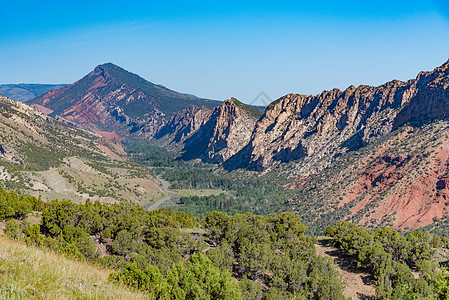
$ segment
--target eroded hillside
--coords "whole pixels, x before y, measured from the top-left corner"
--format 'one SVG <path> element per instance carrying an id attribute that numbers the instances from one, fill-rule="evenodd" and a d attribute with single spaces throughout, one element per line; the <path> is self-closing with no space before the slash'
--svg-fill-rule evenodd
<path id="1" fill-rule="evenodd" d="M 111 146 L 111 141 L 94 134 L 54 120 L 24 104 L 0 96 L 0 181 L 3 186 L 10 188 L 15 188 L 35 196 L 42 196 L 48 199 L 70 199 L 76 201 L 84 201 L 88 198 L 105 202 L 128 201 L 146 205 L 155 201 L 163 196 L 163 192 L 159 188 L 155 179 L 142 167 L 130 163 L 120 158 L 122 154 L 121 144 Z"/>

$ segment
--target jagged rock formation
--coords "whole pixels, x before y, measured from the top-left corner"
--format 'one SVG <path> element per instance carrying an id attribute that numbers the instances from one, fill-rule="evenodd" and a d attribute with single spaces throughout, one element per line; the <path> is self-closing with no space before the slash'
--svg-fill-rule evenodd
<path id="1" fill-rule="evenodd" d="M 411 101 L 408 102 L 398 115 L 395 121 L 395 129 L 407 123 L 414 125 L 417 125 L 437 119 L 449 117 L 449 61 L 431 72 L 422 72 L 418 75 L 416 80 L 412 81 L 411 93 L 415 94 Z"/>
<path id="2" fill-rule="evenodd" d="M 184 139 L 183 144 L 184 144 L 182 158 L 187 160 L 192 159 L 199 158 L 205 162 L 212 163 L 222 163 L 239 151 L 248 143 L 255 125 L 261 113 L 251 108 L 240 102 L 234 98 L 229 99 L 231 100 L 226 100 L 223 105 L 215 108 L 207 121 L 202 120 L 203 125 L 199 127 L 197 131 Z"/>
<path id="3" fill-rule="evenodd" d="M 403 82 L 395 80 L 378 87 L 364 86 L 355 87 L 351 86 L 343 92 L 336 88 L 316 96 L 310 96 L 290 94 L 283 97 L 268 106 L 264 115 L 257 123 L 249 144 L 231 162 L 237 162 L 239 167 L 249 166 L 254 169 L 261 170 L 280 163 L 294 160 L 303 159 L 296 172 L 303 174 L 313 174 L 330 165 L 335 158 L 349 151 L 358 149 L 370 143 L 372 139 L 386 134 L 403 124 L 442 117 L 449 115 L 449 104 L 447 88 L 449 81 L 448 70 L 449 62 L 431 72 L 421 72 L 416 79 Z"/>
<path id="4" fill-rule="evenodd" d="M 152 83 L 111 63 L 107 63 L 96 67 L 93 71 L 80 80 L 70 85 L 55 91 L 49 92 L 30 101 L 30 105 L 53 117 L 58 117 L 93 131 L 100 131 L 115 132 L 124 137 L 142 129 L 149 135 L 153 135 L 165 121 L 166 118 L 191 105 L 199 106 L 203 105 L 214 107 L 222 102 L 203 99 L 178 93 L 161 86 Z"/>
<path id="5" fill-rule="evenodd" d="M 179 112 L 170 119 L 155 135 L 156 144 L 166 148 L 179 149 L 184 141 L 199 130 L 210 118 L 213 111 L 211 108 L 204 106 L 199 107 L 192 106 Z"/>

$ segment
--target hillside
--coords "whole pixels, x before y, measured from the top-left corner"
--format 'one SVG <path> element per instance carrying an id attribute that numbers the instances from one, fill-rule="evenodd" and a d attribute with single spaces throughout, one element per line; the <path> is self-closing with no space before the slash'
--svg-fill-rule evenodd
<path id="1" fill-rule="evenodd" d="M 335 159 L 331 166 L 314 175 L 304 176 L 300 173 L 291 173 L 294 179 L 292 184 L 285 186 L 293 190 L 296 194 L 289 204 L 289 208 L 309 216 L 311 221 L 316 215 L 321 220 L 328 222 L 339 220 L 348 220 L 370 227 L 390 226 L 404 230 L 409 230 L 424 226 L 433 222 L 435 218 L 441 218 L 449 214 L 446 207 L 448 188 L 446 184 L 448 151 L 447 139 L 449 135 L 448 126 L 448 121 L 440 121 L 414 128 L 410 126 L 396 130 L 384 137 L 376 139 L 369 145 L 356 151 L 351 152 Z M 306 199 L 312 199 L 305 208 Z"/>
<path id="2" fill-rule="evenodd" d="M 30 101 L 30 105 L 54 117 L 58 117 L 75 123 L 85 128 L 95 131 L 115 132 L 124 137 L 145 127 L 145 132 L 153 133 L 166 119 L 181 110 L 187 108 L 191 105 L 199 106 L 203 105 L 213 107 L 221 104 L 221 102 L 199 98 L 175 92 L 164 87 L 150 82 L 111 63 L 107 63 L 98 66 L 90 73 L 78 81 L 61 89 L 47 93 Z"/>
<path id="3" fill-rule="evenodd" d="M 0 298 L 5 299 L 124 299 L 147 299 L 145 294 L 133 291 L 129 288 L 115 285 L 108 281 L 109 275 L 112 271 L 104 268 L 96 267 L 90 264 L 63 257 L 47 250 L 43 250 L 32 246 L 28 246 L 22 242 L 13 241 L 0 235 L 0 251 L 1 255 L 0 268 L 2 275 L 0 279 Z"/>
<path id="4" fill-rule="evenodd" d="M 0 94 L 5 96 L 11 99 L 16 101 L 25 102 L 53 90 L 59 89 L 67 85 L 64 84 L 0 84 Z"/>
<path id="5" fill-rule="evenodd" d="M 343 286 L 331 260 L 318 256 L 313 245 L 315 238 L 303 235 L 306 228 L 297 216 L 291 213 L 273 214 L 268 217 L 246 214 L 231 216 L 217 212 L 210 212 L 202 222 L 192 215 L 167 209 L 148 211 L 137 205 L 118 203 L 110 205 L 88 201 L 84 204 L 76 204 L 69 201 L 56 201 L 46 202 L 27 195 L 19 195 L 15 192 L 0 189 L 0 219 L 4 220 L 4 233 L 11 239 L 22 240 L 28 244 L 50 249 L 67 256 L 96 263 L 115 270 L 109 277 L 110 281 L 132 287 L 147 293 L 149 299 L 256 299 L 285 298 L 321 299 L 326 298 L 343 300 L 342 291 Z M 15 260 L 7 256 L 7 260 L 0 260 L 0 265 Z M 6 271 L 15 271 L 8 265 Z M 17 260 L 25 260 L 19 256 Z"/>
<path id="6" fill-rule="evenodd" d="M 60 122 L 36 111 L 25 104 L 0 96 L 0 183 L 4 186 L 26 192 L 36 196 L 40 195 L 48 199 L 59 199 L 64 198 L 76 201 L 84 201 L 88 198 L 109 202 L 124 201 L 138 202 L 142 204 L 151 203 L 163 197 L 163 193 L 157 185 L 156 180 L 151 177 L 144 168 L 129 163 L 120 158 L 124 153 L 123 148 L 120 143 L 114 143 L 99 136 Z"/>
<path id="7" fill-rule="evenodd" d="M 72 298 L 103 298 L 106 292 L 115 299 L 123 297 L 141 297 L 141 294 L 128 292 L 123 285 L 144 292 L 147 299 L 329 299 L 346 300 L 349 295 L 355 299 L 366 299 L 375 295 L 377 299 L 434 299 L 446 299 L 448 277 L 439 264 L 446 265 L 449 248 L 449 239 L 422 232 L 414 232 L 404 235 L 390 228 L 384 228 L 374 231 L 346 222 L 338 222 L 326 229 L 327 238 L 304 235 L 306 228 L 297 215 L 287 212 L 264 217 L 248 213 L 231 216 L 221 212 L 211 212 L 201 222 L 190 214 L 164 209 L 148 211 L 139 206 L 122 203 L 109 205 L 88 201 L 84 204 L 76 204 L 69 201 L 55 201 L 47 202 L 11 191 L 0 189 L 0 229 L 8 238 L 23 241 L 26 245 L 0 237 L 0 251 L 3 255 L 0 260 L 0 295 L 22 299 L 37 298 L 42 296 Z M 102 269 L 70 260 L 93 262 L 108 269 Z"/>

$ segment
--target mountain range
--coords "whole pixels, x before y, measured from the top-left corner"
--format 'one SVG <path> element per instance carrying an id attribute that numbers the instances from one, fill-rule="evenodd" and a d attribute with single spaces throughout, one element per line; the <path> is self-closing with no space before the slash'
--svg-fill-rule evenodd
<path id="1" fill-rule="evenodd" d="M 367 226 L 377 227 L 386 225 L 405 230 L 415 229 L 432 223 L 434 218 L 441 218 L 449 214 L 447 203 L 449 195 L 449 145 L 447 141 L 449 134 L 449 123 L 447 119 L 449 112 L 449 61 L 432 71 L 419 73 L 416 78 L 405 82 L 394 80 L 377 87 L 362 85 L 357 87 L 351 86 L 345 90 L 333 89 L 314 96 L 310 95 L 289 94 L 273 102 L 261 113 L 233 98 L 222 102 L 193 97 L 153 84 L 138 76 L 110 63 L 102 65 L 75 83 L 37 97 L 29 102 L 31 106 L 57 119 L 97 133 L 103 137 L 105 143 L 119 144 L 120 140 L 144 140 L 177 153 L 180 159 L 188 160 L 197 159 L 207 163 L 220 164 L 228 171 L 241 169 L 266 173 L 275 172 L 285 174 L 288 183 L 283 188 L 295 192 L 285 202 L 285 207 L 298 213 L 307 220 L 349 220 Z"/>

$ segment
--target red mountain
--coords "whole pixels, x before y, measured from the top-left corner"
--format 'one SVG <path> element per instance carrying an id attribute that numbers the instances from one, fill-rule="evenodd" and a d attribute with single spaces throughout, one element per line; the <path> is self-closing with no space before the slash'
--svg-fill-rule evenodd
<path id="1" fill-rule="evenodd" d="M 191 105 L 199 106 L 203 105 L 213 107 L 221 104 L 221 102 L 199 98 L 175 92 L 164 87 L 150 82 L 111 63 L 107 63 L 96 67 L 93 71 L 80 80 L 66 87 L 47 93 L 28 102 L 32 106 L 54 117 L 74 123 L 94 131 L 114 131 L 123 136 L 135 131 L 147 124 L 147 131 L 153 131 L 164 122 L 166 116 L 169 117 L 181 110 L 187 108 Z M 153 125 L 148 128 L 148 123 Z"/>

